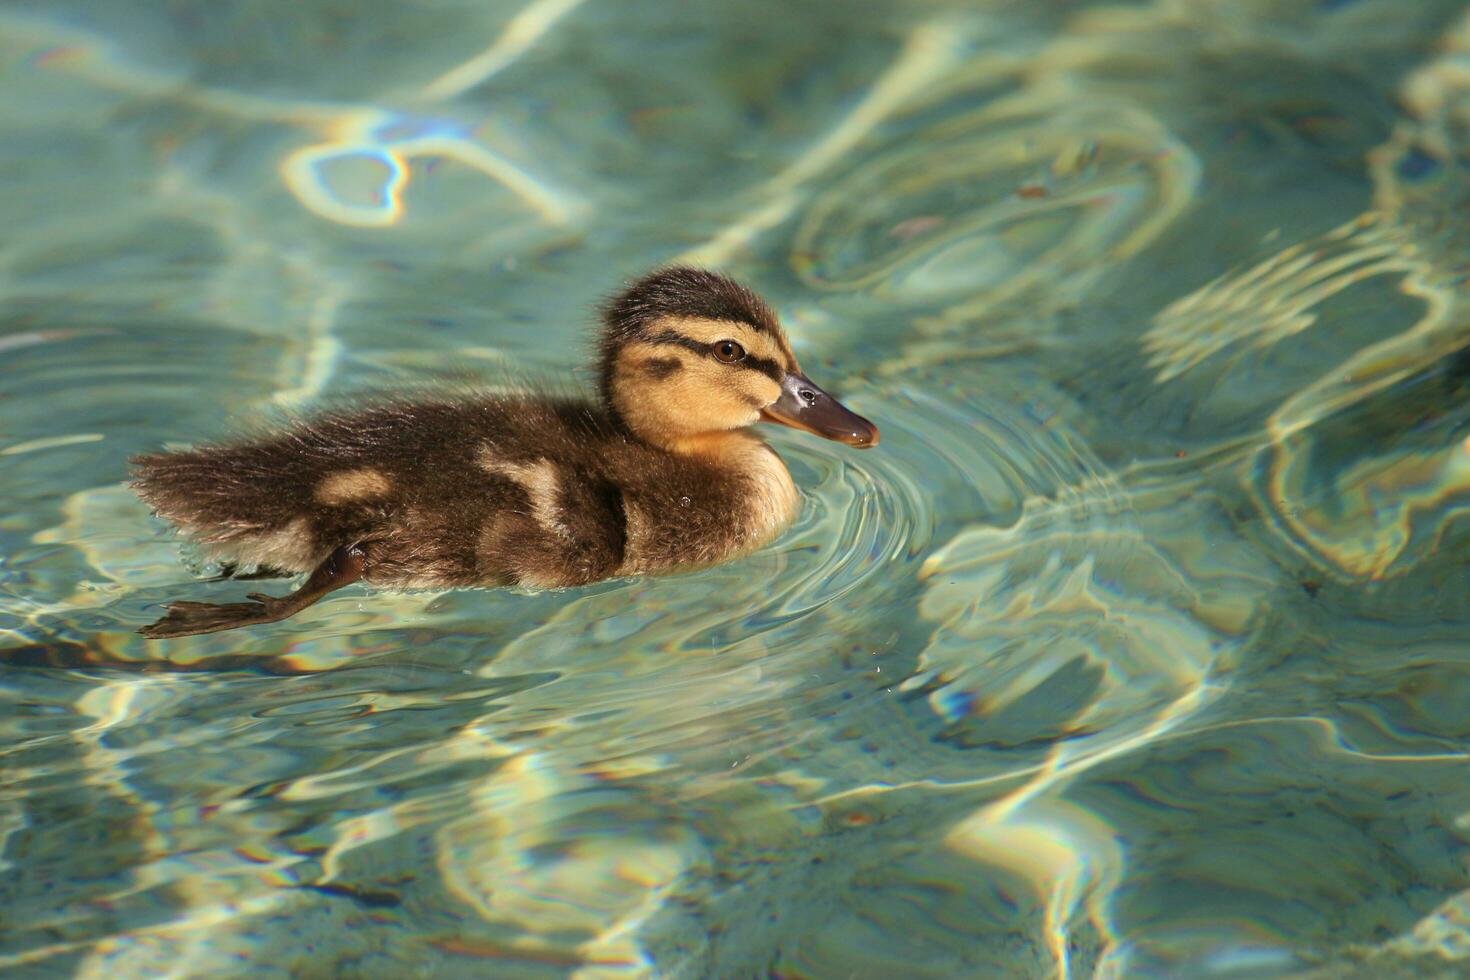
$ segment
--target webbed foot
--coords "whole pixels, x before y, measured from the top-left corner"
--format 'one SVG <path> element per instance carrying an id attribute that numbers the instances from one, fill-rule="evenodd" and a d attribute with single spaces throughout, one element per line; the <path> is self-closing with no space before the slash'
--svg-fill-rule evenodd
<path id="1" fill-rule="evenodd" d="M 178 600 L 169 604 L 167 614 L 152 624 L 141 628 L 138 632 L 148 638 L 167 638 L 215 632 L 246 626 L 279 621 L 285 617 L 275 603 L 275 598 L 253 593 L 250 598 L 254 601 L 244 603 L 212 604 Z"/>
<path id="2" fill-rule="evenodd" d="M 286 596 L 277 597 L 261 593 L 250 593 L 246 603 L 215 604 L 181 601 L 169 603 L 167 615 L 137 632 L 152 640 L 216 632 L 247 626 L 282 621 L 314 603 L 330 592 L 361 579 L 365 567 L 366 557 L 362 546 L 355 544 L 337 549 L 318 567 L 298 590 Z"/>

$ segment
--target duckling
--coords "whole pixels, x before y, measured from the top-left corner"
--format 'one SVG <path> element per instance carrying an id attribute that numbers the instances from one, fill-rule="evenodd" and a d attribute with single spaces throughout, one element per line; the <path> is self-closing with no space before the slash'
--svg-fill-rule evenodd
<path id="1" fill-rule="evenodd" d="M 309 575 L 300 588 L 283 597 L 252 592 L 245 603 L 172 602 L 163 618 L 138 631 L 148 638 L 176 637 L 281 621 L 357 580 L 396 589 L 510 585 L 539 589 L 580 586 L 610 577 L 655 574 L 708 565 L 752 551 L 775 538 L 798 512 L 799 495 L 784 462 L 749 427 L 765 419 L 859 448 L 878 444 L 875 425 L 847 409 L 803 374 L 776 314 L 753 291 L 715 272 L 672 266 L 638 279 L 604 307 L 597 356 L 598 389 L 594 397 L 488 393 L 423 400 L 393 398 L 297 421 L 265 436 L 135 457 L 133 488 L 143 501 L 228 568 L 261 570 L 255 577 Z"/>

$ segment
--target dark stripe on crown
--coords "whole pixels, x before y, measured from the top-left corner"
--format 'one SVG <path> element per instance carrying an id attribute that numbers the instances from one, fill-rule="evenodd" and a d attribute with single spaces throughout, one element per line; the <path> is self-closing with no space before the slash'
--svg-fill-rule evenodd
<path id="1" fill-rule="evenodd" d="M 609 329 L 624 339 L 630 339 L 647 331 L 656 320 L 669 316 L 690 317 L 745 323 L 757 330 L 780 335 L 779 322 L 774 312 L 754 292 L 724 276 L 704 270 L 675 266 L 654 272 L 636 281 L 604 307 L 604 319 Z"/>

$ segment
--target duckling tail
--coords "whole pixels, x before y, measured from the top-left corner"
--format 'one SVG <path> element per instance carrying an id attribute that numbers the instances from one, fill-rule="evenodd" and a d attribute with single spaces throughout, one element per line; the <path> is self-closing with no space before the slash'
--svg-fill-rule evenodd
<path id="1" fill-rule="evenodd" d="M 132 488 L 159 516 L 172 523 L 219 558 L 250 566 L 267 565 L 287 572 L 309 571 L 336 542 L 322 541 L 310 496 L 311 482 L 280 468 L 292 464 L 267 446 L 211 446 L 189 451 L 148 454 L 132 458 L 133 475 Z"/>

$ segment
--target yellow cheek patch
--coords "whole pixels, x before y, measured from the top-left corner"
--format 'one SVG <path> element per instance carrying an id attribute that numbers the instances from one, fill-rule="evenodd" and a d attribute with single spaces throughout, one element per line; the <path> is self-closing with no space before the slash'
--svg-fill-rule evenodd
<path id="1" fill-rule="evenodd" d="M 668 333 L 679 339 L 639 340 L 626 343 L 617 350 L 609 388 L 612 404 L 633 431 L 664 445 L 701 433 L 726 431 L 750 425 L 759 420 L 761 410 L 781 397 L 780 383 L 752 365 L 729 365 L 678 341 L 709 346 L 730 339 L 744 347 L 748 354 L 790 370 L 795 368 L 783 337 L 736 322 L 699 318 L 666 317 L 652 325 L 652 337 Z"/>
<path id="2" fill-rule="evenodd" d="M 746 389 L 763 381 L 774 389 L 774 383 L 751 371 L 732 371 L 728 366 L 673 345 L 633 344 L 619 355 L 619 367 L 610 390 L 615 408 L 634 429 L 656 440 L 701 432 L 727 430 L 756 422 L 760 407 L 769 402 L 756 402 Z M 658 378 L 646 367 L 651 357 L 677 359 L 678 369 L 657 369 Z"/>
<path id="3" fill-rule="evenodd" d="M 722 429 L 738 425 L 744 409 L 732 388 L 725 367 L 708 361 L 696 360 L 660 383 L 648 386 L 639 396 L 666 417 L 682 419 L 682 427 L 697 429 Z"/>
<path id="4" fill-rule="evenodd" d="M 360 468 L 332 473 L 321 481 L 316 490 L 316 499 L 323 504 L 335 506 L 384 497 L 392 490 L 391 481 L 379 471 L 369 468 Z"/>
<path id="5" fill-rule="evenodd" d="M 749 371 L 743 372 L 738 381 L 740 395 L 754 407 L 764 407 L 774 402 L 780 397 L 781 387 L 766 375 Z"/>

